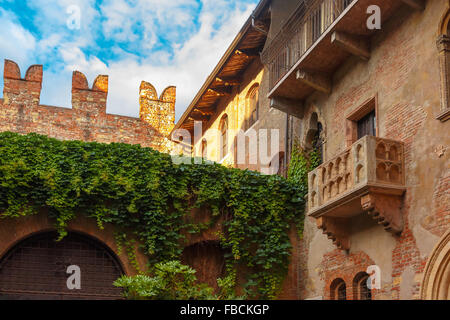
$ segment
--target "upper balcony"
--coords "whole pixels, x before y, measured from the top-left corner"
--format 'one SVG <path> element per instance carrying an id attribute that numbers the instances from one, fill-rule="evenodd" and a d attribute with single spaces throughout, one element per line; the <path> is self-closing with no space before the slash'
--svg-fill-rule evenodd
<path id="1" fill-rule="evenodd" d="M 336 245 L 343 249 L 348 249 L 349 245 L 348 238 L 348 218 L 367 212 L 388 231 L 396 234 L 401 232 L 403 228 L 403 219 L 400 211 L 402 196 L 406 189 L 405 182 L 404 143 L 371 136 L 365 136 L 356 142 L 349 148 L 334 158 L 309 173 L 308 215 L 318 219 L 318 227 L 323 229 L 326 234 L 335 241 Z"/>
<path id="2" fill-rule="evenodd" d="M 348 56 L 355 55 L 365 60 L 370 59 L 370 52 L 369 37 L 378 30 L 372 30 L 367 27 L 367 20 L 373 13 L 367 9 L 371 6 L 379 6 L 381 17 L 381 23 L 389 19 L 401 5 L 406 4 L 415 9 L 424 9 L 424 0 L 306 0 L 299 1 L 299 5 L 277 35 L 268 45 L 262 54 L 262 60 L 269 70 L 270 91 L 269 98 L 285 98 L 297 101 L 302 100 L 316 90 L 328 93 L 331 91 L 331 75 Z"/>

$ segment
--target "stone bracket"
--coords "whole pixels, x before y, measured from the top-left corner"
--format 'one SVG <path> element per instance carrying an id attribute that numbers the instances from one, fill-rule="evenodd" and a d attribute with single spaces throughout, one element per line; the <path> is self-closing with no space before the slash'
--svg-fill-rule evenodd
<path id="1" fill-rule="evenodd" d="M 347 33 L 339 32 L 335 31 L 331 37 L 331 42 L 346 51 L 366 61 L 370 59 L 370 53 L 368 41 L 366 39 L 352 35 Z"/>
<path id="2" fill-rule="evenodd" d="M 304 104 L 303 101 L 290 99 L 281 97 L 275 97 L 270 99 L 270 107 L 274 108 L 289 114 L 292 115 L 296 116 L 297 118 L 302 119 L 304 115 L 304 107 L 303 109 Z"/>
<path id="3" fill-rule="evenodd" d="M 329 94 L 331 93 L 331 81 L 328 75 L 318 72 L 310 72 L 303 70 L 298 70 L 296 74 L 296 79 L 313 88 L 316 90 Z"/>
<path id="4" fill-rule="evenodd" d="M 394 234 L 399 234 L 403 231 L 404 223 L 401 209 L 402 207 L 402 196 L 384 194 L 370 193 L 361 198 L 361 204 L 364 211 L 368 213 L 371 217 L 384 227 L 385 230 Z"/>
<path id="5" fill-rule="evenodd" d="M 328 239 L 332 240 L 334 245 L 338 246 L 338 249 L 345 250 L 350 250 L 350 242 L 349 237 L 350 229 L 349 231 L 350 222 L 348 218 L 335 218 L 323 216 L 316 219 L 317 227 L 322 230 L 324 234 L 328 235 Z"/>

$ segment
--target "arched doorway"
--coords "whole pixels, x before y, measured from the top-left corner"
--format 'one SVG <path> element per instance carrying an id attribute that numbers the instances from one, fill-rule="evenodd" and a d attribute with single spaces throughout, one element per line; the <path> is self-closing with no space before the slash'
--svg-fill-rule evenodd
<path id="1" fill-rule="evenodd" d="M 427 300 L 450 300 L 450 231 L 449 229 L 434 249 L 429 258 L 425 269 L 424 276 L 421 288 L 421 298 Z"/>
<path id="2" fill-rule="evenodd" d="M 114 254 L 106 246 L 90 237 L 76 233 L 70 233 L 62 240 L 57 243 L 57 232 L 48 232 L 32 236 L 20 242 L 10 250 L 0 261 L 0 299 L 26 300 L 41 299 L 49 300 L 80 299 L 121 299 L 121 289 L 113 286 L 113 282 L 123 274 L 123 269 Z M 68 279 L 74 273 L 68 273 L 69 266 L 79 266 L 80 282 L 81 289 L 69 289 L 67 283 Z"/>

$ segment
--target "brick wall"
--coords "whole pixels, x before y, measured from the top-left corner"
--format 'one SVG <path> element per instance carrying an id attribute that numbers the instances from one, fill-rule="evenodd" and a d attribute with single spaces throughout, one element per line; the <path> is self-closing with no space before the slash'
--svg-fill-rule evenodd
<path id="1" fill-rule="evenodd" d="M 23 79 L 18 66 L 14 61 L 5 60 L 4 73 L 4 87 L 3 100 L 0 100 L 0 131 L 10 131 L 24 134 L 33 132 L 64 140 L 73 140 L 94 141 L 107 143 L 116 142 L 132 144 L 140 144 L 145 147 L 151 147 L 160 151 L 166 152 L 171 149 L 171 142 L 167 138 L 174 125 L 176 88 L 172 87 L 167 88 L 163 93 L 160 100 L 156 97 L 156 92 L 151 84 L 141 85 L 140 103 L 141 107 L 140 118 L 136 118 L 116 115 L 106 113 L 108 90 L 108 76 L 101 75 L 96 78 L 92 87 L 90 88 L 86 78 L 81 72 L 75 71 L 72 78 L 72 109 L 40 105 L 40 97 L 42 85 L 43 69 L 41 65 L 30 66 Z M 151 86 L 154 91 L 154 96 L 149 96 L 146 89 Z"/>
<path id="2" fill-rule="evenodd" d="M 371 59 L 364 63 L 353 57 L 349 58 L 334 75 L 332 94 L 315 93 L 305 101 L 305 116 L 303 120 L 306 125 L 312 112 L 317 112 L 325 133 L 325 162 L 346 149 L 346 118 L 370 99 L 376 98 L 378 133 L 380 137 L 402 141 L 405 145 L 405 169 L 407 189 L 403 199 L 402 212 L 405 225 L 400 236 L 389 235 L 367 217 L 351 221 L 350 252 L 339 252 L 312 222 L 306 222 L 305 237 L 301 244 L 302 250 L 300 268 L 300 298 L 321 296 L 325 299 L 330 298 L 330 283 L 337 278 L 343 278 L 347 286 L 347 299 L 353 299 L 351 288 L 354 276 L 359 272 L 365 271 L 368 265 L 374 264 L 379 266 L 383 275 L 381 289 L 373 292 L 373 299 L 418 299 L 424 269 L 430 254 L 442 235 L 450 228 L 450 200 L 449 122 L 436 121 L 436 115 L 440 109 L 440 84 L 438 51 L 435 44 L 440 20 L 446 9 L 446 1 L 428 1 L 424 11 L 414 11 L 405 6 L 394 15 L 371 40 Z"/>

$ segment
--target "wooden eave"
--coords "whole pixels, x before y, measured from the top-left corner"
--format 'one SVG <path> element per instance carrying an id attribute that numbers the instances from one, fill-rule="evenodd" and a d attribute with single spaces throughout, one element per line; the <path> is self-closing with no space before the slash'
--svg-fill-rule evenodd
<path id="1" fill-rule="evenodd" d="M 268 30 L 270 23 L 270 15 L 268 11 L 268 6 L 269 0 L 262 0 L 258 5 L 251 17 L 246 22 L 239 32 L 226 52 L 205 82 L 191 103 L 175 126 L 173 130 L 182 129 L 192 131 L 194 127 L 194 121 L 199 118 L 203 121 L 208 121 L 210 117 L 214 114 L 221 99 L 231 95 L 233 87 L 240 85 L 242 75 L 250 64 L 256 59 L 259 59 L 260 53 L 264 47 L 267 35 L 260 30 Z M 257 17 L 254 24 L 259 28 L 253 28 L 252 23 L 253 17 Z"/>

